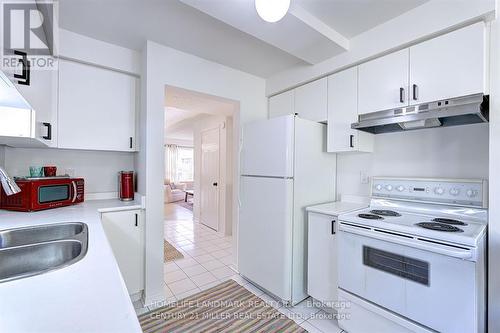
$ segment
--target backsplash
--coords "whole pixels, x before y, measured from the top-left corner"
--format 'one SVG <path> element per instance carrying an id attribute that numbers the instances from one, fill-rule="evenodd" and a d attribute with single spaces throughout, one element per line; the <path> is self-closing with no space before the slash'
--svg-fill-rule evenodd
<path id="1" fill-rule="evenodd" d="M 67 171 L 74 171 L 74 176 L 84 178 L 86 183 L 85 189 L 86 193 L 117 192 L 117 172 L 121 170 L 134 170 L 134 158 L 135 154 L 123 152 L 91 151 L 74 150 L 17 148 L 5 147 L 5 167 L 8 173 L 13 176 L 24 176 L 29 174 L 29 166 L 33 166 L 54 165 L 58 167 L 57 174 L 63 174 Z M 0 162 L 2 162 L 2 147 L 0 147 Z"/>
<path id="2" fill-rule="evenodd" d="M 373 153 L 338 154 L 337 167 L 337 190 L 339 194 L 366 196 L 370 195 L 370 184 L 361 184 L 361 173 L 371 176 L 427 177 L 468 178 L 488 179 L 488 130 L 488 124 L 477 124 L 447 128 L 430 129 L 375 135 L 375 149 Z"/>
<path id="3" fill-rule="evenodd" d="M 4 167 L 5 159 L 5 148 L 4 146 L 0 146 L 0 167 Z"/>

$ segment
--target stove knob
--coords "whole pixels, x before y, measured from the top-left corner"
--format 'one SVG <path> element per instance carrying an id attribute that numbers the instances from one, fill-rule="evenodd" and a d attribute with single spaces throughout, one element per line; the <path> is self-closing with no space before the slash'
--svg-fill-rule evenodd
<path id="1" fill-rule="evenodd" d="M 466 195 L 469 197 L 473 197 L 476 196 L 476 191 L 475 191 L 471 189 L 470 189 L 466 191 Z"/>
<path id="2" fill-rule="evenodd" d="M 451 190 L 450 188 L 450 194 L 454 196 L 455 196 L 459 195 L 460 191 L 460 190 L 456 188 L 452 188 Z"/>
<path id="3" fill-rule="evenodd" d="M 397 187 L 397 189 L 399 192 L 403 192 L 405 189 L 405 187 L 401 185 Z"/>
<path id="4" fill-rule="evenodd" d="M 387 191 L 392 191 L 393 187 L 392 185 L 386 185 L 385 187 Z"/>
<path id="5" fill-rule="evenodd" d="M 380 191 L 381 189 L 382 191 L 382 185 L 378 184 L 375 186 L 376 190 Z"/>
<path id="6" fill-rule="evenodd" d="M 444 193 L 444 189 L 440 187 L 436 187 L 438 188 L 435 188 L 434 193 L 435 191 L 435 194 L 439 195 L 443 195 Z"/>

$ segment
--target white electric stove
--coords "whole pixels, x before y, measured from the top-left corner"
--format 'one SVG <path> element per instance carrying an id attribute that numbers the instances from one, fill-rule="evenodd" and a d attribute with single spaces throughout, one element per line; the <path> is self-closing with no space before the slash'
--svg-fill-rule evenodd
<path id="1" fill-rule="evenodd" d="M 339 321 L 340 326 L 350 333 L 363 332 L 484 332 L 486 308 L 485 304 L 486 284 L 485 280 L 487 211 L 486 182 L 481 180 L 376 178 L 372 182 L 372 200 L 368 208 L 339 216 L 339 290 L 340 300 L 348 302 L 350 307 L 338 311 L 351 318 Z"/>

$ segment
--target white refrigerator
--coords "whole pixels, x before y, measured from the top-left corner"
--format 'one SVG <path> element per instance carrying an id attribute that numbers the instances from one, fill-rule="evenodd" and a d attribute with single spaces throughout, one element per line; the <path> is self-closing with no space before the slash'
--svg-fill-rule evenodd
<path id="1" fill-rule="evenodd" d="M 336 154 L 326 153 L 326 125 L 289 115 L 250 123 L 244 126 L 242 134 L 240 198 L 240 213 L 238 233 L 238 268 L 242 275 L 263 289 L 289 304 L 296 304 L 307 297 L 307 225 L 305 207 L 335 200 Z"/>

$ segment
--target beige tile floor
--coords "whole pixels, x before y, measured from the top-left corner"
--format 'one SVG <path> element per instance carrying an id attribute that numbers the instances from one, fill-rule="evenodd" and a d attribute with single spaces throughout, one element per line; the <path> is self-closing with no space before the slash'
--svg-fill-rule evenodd
<path id="1" fill-rule="evenodd" d="M 203 225 L 193 221 L 192 212 L 176 204 L 166 204 L 165 209 L 165 221 L 164 232 L 165 238 L 183 254 L 185 258 L 166 263 L 164 267 L 164 289 L 166 302 L 160 305 L 178 300 L 214 286 L 229 279 L 234 280 L 296 322 L 310 333 L 338 333 L 342 332 L 336 321 L 331 319 L 330 315 L 314 305 L 310 298 L 293 307 L 286 307 L 239 275 L 235 269 L 232 250 L 232 237 L 226 237 Z M 152 309 L 154 307 L 143 307 L 142 303 L 139 301 L 134 303 L 138 315 Z"/>

